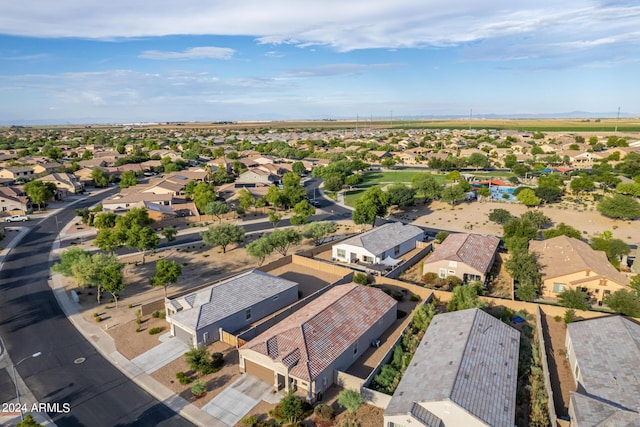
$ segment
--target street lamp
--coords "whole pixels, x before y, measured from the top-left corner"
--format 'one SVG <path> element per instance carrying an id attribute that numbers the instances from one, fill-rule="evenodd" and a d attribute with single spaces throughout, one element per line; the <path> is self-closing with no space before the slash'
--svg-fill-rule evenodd
<path id="1" fill-rule="evenodd" d="M 18 386 L 16 370 L 16 367 L 26 360 L 31 358 L 35 358 L 41 356 L 43 352 L 37 352 L 33 354 L 22 359 L 13 365 L 13 372 L 14 382 L 16 390 L 16 394 L 18 401 L 18 405 L 20 409 L 20 414 L 22 422 L 24 419 L 24 417 L 20 399 L 20 395 Z"/>

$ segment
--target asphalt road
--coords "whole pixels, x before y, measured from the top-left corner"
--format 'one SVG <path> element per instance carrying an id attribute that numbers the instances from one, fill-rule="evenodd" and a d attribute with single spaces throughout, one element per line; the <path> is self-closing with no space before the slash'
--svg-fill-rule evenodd
<path id="1" fill-rule="evenodd" d="M 14 362 L 38 351 L 43 352 L 41 357 L 26 360 L 18 366 L 18 371 L 37 400 L 44 403 L 70 403 L 70 413 L 49 413 L 52 419 L 59 427 L 72 426 L 110 427 L 119 426 L 188 426 L 192 425 L 136 385 L 99 354 L 95 349 L 75 328 L 64 315 L 47 283 L 49 275 L 49 253 L 56 234 L 56 221 L 51 217 L 36 224 L 32 230 L 8 256 L 0 273 L 0 332 L 9 355 Z M 65 210 L 56 215 L 61 227 L 73 218 L 75 209 L 91 205 L 98 199 L 91 198 Z M 75 364 L 74 360 L 81 357 L 86 359 L 82 364 Z"/>

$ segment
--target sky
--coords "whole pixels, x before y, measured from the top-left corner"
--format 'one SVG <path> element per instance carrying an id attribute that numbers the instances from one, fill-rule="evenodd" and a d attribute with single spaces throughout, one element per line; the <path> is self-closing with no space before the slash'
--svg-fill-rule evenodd
<path id="1" fill-rule="evenodd" d="M 640 113 L 640 4 L 635 0 L 266 0 L 100 0 L 32 0 L 0 2 L 0 123 L 124 123 L 178 121 L 225 121 L 377 118 L 433 116 L 548 114 L 578 111 Z"/>

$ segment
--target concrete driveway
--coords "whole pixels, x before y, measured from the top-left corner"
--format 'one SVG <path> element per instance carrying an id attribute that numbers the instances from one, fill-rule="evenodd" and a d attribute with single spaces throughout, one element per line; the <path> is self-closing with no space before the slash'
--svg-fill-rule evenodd
<path id="1" fill-rule="evenodd" d="M 230 426 L 234 426 L 238 422 L 255 406 L 262 400 L 272 403 L 277 403 L 285 395 L 282 391 L 272 394 L 273 385 L 265 382 L 254 376 L 248 374 L 244 374 L 231 384 L 202 408 L 202 409 Z"/>
<path id="2" fill-rule="evenodd" d="M 160 336 L 162 343 L 131 360 L 131 362 L 148 374 L 150 374 L 161 368 L 181 356 L 189 350 L 189 346 L 184 342 L 177 338 L 168 339 L 164 336 Z"/>

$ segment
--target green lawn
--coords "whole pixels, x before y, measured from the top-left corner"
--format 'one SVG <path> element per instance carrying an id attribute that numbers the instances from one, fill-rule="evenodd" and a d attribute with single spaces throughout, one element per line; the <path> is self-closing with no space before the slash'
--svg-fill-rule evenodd
<path id="1" fill-rule="evenodd" d="M 344 191 L 344 203 L 348 206 L 353 207 L 356 200 L 360 198 L 360 196 L 367 190 L 365 189 L 360 189 L 356 190 Z"/>
<path id="2" fill-rule="evenodd" d="M 416 174 L 425 173 L 429 172 L 418 170 L 399 169 L 401 170 L 387 171 L 381 171 L 367 172 L 362 175 L 364 179 L 363 183 L 393 183 L 397 182 L 410 183 Z M 445 180 L 444 175 L 432 174 L 439 181 L 444 182 Z"/>

